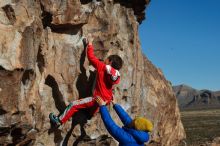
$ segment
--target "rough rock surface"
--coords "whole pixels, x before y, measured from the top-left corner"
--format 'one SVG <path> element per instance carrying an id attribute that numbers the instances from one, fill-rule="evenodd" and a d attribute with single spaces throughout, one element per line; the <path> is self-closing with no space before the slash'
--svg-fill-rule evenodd
<path id="1" fill-rule="evenodd" d="M 90 120 L 86 115 L 86 111 L 82 111 L 77 114 L 63 126 L 58 129 L 51 128 L 48 115 L 52 110 L 56 114 L 63 111 L 70 101 L 91 95 L 95 73 L 93 69 L 90 65 L 86 57 L 81 37 L 91 33 L 95 36 L 94 44 L 95 48 L 95 54 L 102 59 L 111 54 L 118 54 L 124 59 L 124 66 L 121 72 L 122 79 L 120 84 L 115 88 L 115 95 L 118 101 L 132 116 L 139 115 L 148 117 L 154 122 L 154 131 L 151 133 L 152 137 L 149 145 L 168 145 L 172 146 L 177 145 L 179 141 L 185 137 L 183 127 L 181 122 L 176 100 L 170 84 L 164 77 L 161 71 L 153 66 L 149 60 L 142 54 L 138 34 L 138 26 L 145 17 L 144 11 L 145 7 L 149 2 L 148 0 L 131 0 L 127 1 L 121 0 L 28 0 L 0 0 L 0 65 L 0 145 L 31 145 L 42 146 L 65 145 L 116 145 L 116 142 L 106 135 L 107 133 L 98 114 Z M 109 108 L 115 120 L 119 121 L 111 107 Z"/>

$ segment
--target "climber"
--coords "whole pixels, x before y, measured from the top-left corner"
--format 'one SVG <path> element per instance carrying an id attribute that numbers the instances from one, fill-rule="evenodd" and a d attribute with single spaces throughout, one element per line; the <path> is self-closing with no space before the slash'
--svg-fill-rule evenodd
<path id="1" fill-rule="evenodd" d="M 131 118 L 124 110 L 119 104 L 115 104 L 114 100 L 113 103 L 113 107 L 116 112 L 124 125 L 122 128 L 115 124 L 115 123 L 112 119 L 108 111 L 106 105 L 105 107 L 106 103 L 102 98 L 99 97 L 96 97 L 95 99 L 99 105 L 100 107 L 100 113 L 105 126 L 109 133 L 119 142 L 119 146 L 144 146 L 144 143 L 148 141 L 149 141 L 149 132 L 151 132 L 153 128 L 153 125 L 148 119 L 141 117 L 134 118 L 133 121 Z"/>
<path id="2" fill-rule="evenodd" d="M 98 111 L 99 107 L 99 106 L 95 100 L 94 97 L 101 96 L 104 101 L 108 104 L 110 103 L 113 98 L 113 92 L 112 94 L 113 86 L 114 84 L 118 84 L 120 80 L 120 75 L 119 70 L 121 69 L 123 62 L 120 56 L 116 55 L 111 55 L 106 59 L 103 62 L 98 59 L 94 54 L 94 48 L 92 44 L 93 40 L 93 38 L 91 34 L 89 34 L 86 40 L 87 50 L 87 55 L 88 59 L 93 66 L 94 66 L 97 71 L 97 74 L 95 88 L 92 97 L 88 97 L 74 101 L 71 102 L 60 116 L 56 116 L 55 114 L 51 113 L 50 113 L 49 117 L 51 122 L 57 127 L 63 124 L 69 119 L 78 111 L 81 109 L 86 109 L 92 107 L 89 114 L 92 116 Z"/>

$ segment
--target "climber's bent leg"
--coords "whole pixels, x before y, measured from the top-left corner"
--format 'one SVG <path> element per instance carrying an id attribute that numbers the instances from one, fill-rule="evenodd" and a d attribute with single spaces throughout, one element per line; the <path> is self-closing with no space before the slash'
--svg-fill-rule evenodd
<path id="1" fill-rule="evenodd" d="M 60 120 L 62 124 L 64 123 L 74 115 L 74 113 L 75 113 L 81 109 L 88 108 L 88 107 L 92 107 L 96 103 L 94 99 L 92 98 L 94 97 L 89 97 L 81 99 L 71 102 L 70 104 L 69 104 L 63 113 L 63 114 L 59 116 L 59 120 Z"/>

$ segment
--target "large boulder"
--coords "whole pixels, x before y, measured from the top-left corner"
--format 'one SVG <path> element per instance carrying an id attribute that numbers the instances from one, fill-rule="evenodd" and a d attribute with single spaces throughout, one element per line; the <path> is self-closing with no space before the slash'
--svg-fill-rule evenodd
<path id="1" fill-rule="evenodd" d="M 184 130 L 181 121 L 176 99 L 172 91 L 171 85 L 164 77 L 161 71 L 152 65 L 150 61 L 142 54 L 138 33 L 138 26 L 145 17 L 145 6 L 150 2 L 147 0 L 131 0 L 127 2 L 120 0 L 115 1 L 111 0 L 61 0 L 0 0 L 0 65 L 0 145 L 33 145 L 42 146 L 65 145 L 116 145 L 116 142 L 110 137 L 104 135 L 108 134 L 104 126 L 99 114 L 90 119 L 84 111 L 79 112 L 69 121 L 64 125 L 58 129 L 51 127 L 48 117 L 50 112 L 58 113 L 62 112 L 70 101 L 91 95 L 95 76 L 95 71 L 89 64 L 85 54 L 85 46 L 82 41 L 83 37 L 90 33 L 94 35 L 95 54 L 102 60 L 111 54 L 119 54 L 123 59 L 124 65 L 121 71 L 121 83 L 115 87 L 115 96 L 117 100 L 132 116 L 140 115 L 148 117 L 154 123 L 154 129 L 151 135 L 150 145 L 177 145 L 185 136 Z M 118 122 L 119 121 L 111 106 L 109 109 L 114 119 Z"/>

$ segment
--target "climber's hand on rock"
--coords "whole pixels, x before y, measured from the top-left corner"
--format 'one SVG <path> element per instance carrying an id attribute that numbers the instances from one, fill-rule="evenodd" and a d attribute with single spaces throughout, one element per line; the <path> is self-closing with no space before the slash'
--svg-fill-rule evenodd
<path id="1" fill-rule="evenodd" d="M 100 105 L 98 106 L 106 105 L 106 103 L 101 97 L 97 96 L 98 97 L 95 97 L 96 102 Z"/>
<path id="2" fill-rule="evenodd" d="M 92 43 L 94 39 L 92 35 L 90 34 L 88 34 L 87 39 L 88 44 L 92 44 Z"/>

